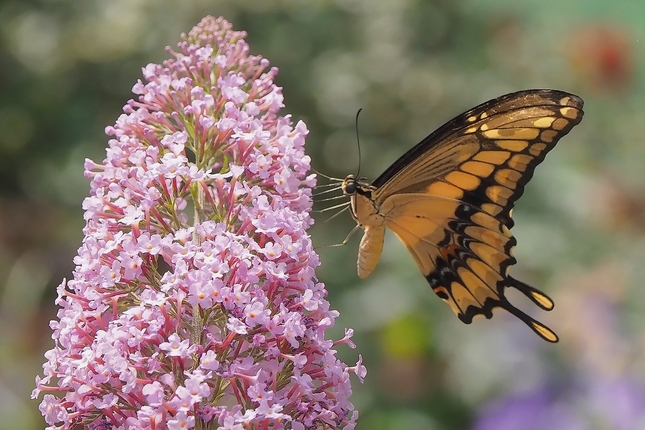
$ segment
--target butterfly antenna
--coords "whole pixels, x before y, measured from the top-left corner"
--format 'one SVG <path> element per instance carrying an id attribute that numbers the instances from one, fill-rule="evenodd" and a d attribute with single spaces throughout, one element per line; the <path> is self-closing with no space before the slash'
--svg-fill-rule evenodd
<path id="1" fill-rule="evenodd" d="M 356 178 L 360 178 L 361 162 L 362 157 L 361 155 L 361 151 L 359 137 L 359 132 L 358 128 L 359 122 L 359 116 L 363 108 L 359 108 L 356 115 L 355 122 L 356 135 L 358 151 L 358 170 L 356 176 Z"/>

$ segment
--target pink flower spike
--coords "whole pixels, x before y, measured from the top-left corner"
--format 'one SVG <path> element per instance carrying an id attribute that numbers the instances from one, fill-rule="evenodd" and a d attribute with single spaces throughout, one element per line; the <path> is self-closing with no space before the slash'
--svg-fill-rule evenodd
<path id="1" fill-rule="evenodd" d="M 351 337 L 353 336 L 354 332 L 354 330 L 350 328 L 350 329 L 345 328 L 345 336 L 341 339 L 337 341 L 334 342 L 334 345 L 345 344 L 346 344 L 352 349 L 356 348 L 356 346 L 352 340 L 351 342 Z"/>
<path id="2" fill-rule="evenodd" d="M 187 339 L 182 340 L 175 332 L 168 337 L 168 342 L 162 342 L 159 346 L 160 350 L 168 352 L 168 356 L 184 357 L 188 356 L 190 352 L 189 340 Z"/>
<path id="3" fill-rule="evenodd" d="M 351 372 L 355 373 L 359 379 L 362 384 L 367 373 L 367 369 L 362 363 L 362 357 L 360 354 L 359 357 L 358 361 L 354 367 L 348 368 Z"/>
<path id="4" fill-rule="evenodd" d="M 173 419 L 169 420 L 167 425 L 169 430 L 185 430 L 194 428 L 195 424 L 195 416 L 189 415 L 187 411 L 179 411 Z"/>
<path id="5" fill-rule="evenodd" d="M 222 18 L 206 17 L 180 41 L 163 64 L 149 64 L 142 69 L 143 78 L 131 87 L 136 99 L 128 101 L 114 125 L 105 128 L 109 144 L 103 162 L 85 161 L 85 175 L 90 181 L 90 194 L 83 203 L 85 224 L 84 238 L 74 262 L 73 278 L 58 286 L 58 318 L 51 322 L 54 345 L 46 354 L 42 377 L 37 377 L 32 397 L 42 396 L 40 410 L 49 429 L 138 429 L 161 430 L 217 429 L 227 430 L 327 428 L 353 430 L 358 416 L 348 398 L 351 392 L 350 372 L 362 381 L 367 373 L 361 359 L 352 368 L 337 358 L 337 345 L 353 346 L 350 329 L 336 342 L 326 338 L 326 330 L 333 326 L 339 312 L 330 309 L 324 284 L 318 282 L 314 269 L 320 264 L 307 231 L 313 222 L 310 216 L 315 175 L 309 175 L 310 159 L 305 153 L 306 125 L 278 112 L 284 105 L 282 90 L 273 83 L 277 73 L 263 57 L 251 55 L 244 36 Z"/>

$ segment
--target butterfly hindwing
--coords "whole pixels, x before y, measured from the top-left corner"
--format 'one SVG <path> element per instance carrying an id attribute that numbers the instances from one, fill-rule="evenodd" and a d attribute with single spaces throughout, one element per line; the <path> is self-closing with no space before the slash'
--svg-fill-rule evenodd
<path id="1" fill-rule="evenodd" d="M 453 215 L 445 216 L 436 210 L 420 214 L 419 206 L 448 208 L 455 203 L 437 197 L 420 194 L 399 194 L 387 200 L 387 205 L 392 198 L 396 205 L 386 218 L 386 226 L 392 230 L 407 247 L 435 293 L 450 305 L 462 322 L 469 323 L 479 314 L 491 319 L 494 307 L 502 307 L 520 318 L 545 339 L 554 342 L 558 339 L 552 331 L 513 306 L 504 296 L 504 289 L 511 287 L 516 288 L 545 310 L 553 309 L 553 302 L 541 292 L 509 276 L 506 269 L 516 261 L 511 254 L 516 242 L 509 230 L 499 220 L 487 213 L 468 206 L 458 206 Z M 470 207 L 469 211 L 462 211 L 466 207 Z"/>
<path id="2" fill-rule="evenodd" d="M 369 186 L 357 182 L 359 189 L 352 197 L 352 213 L 363 228 L 390 228 L 406 246 L 435 292 L 448 303 L 463 322 L 470 323 L 474 316 L 482 315 L 490 319 L 494 307 L 502 307 L 522 320 L 544 339 L 555 343 L 557 337 L 552 331 L 510 304 L 503 294 L 506 288 L 515 287 L 545 310 L 550 310 L 554 304 L 546 295 L 508 275 L 508 268 L 516 262 L 512 254 L 516 241 L 509 230 L 512 226 L 511 211 L 515 202 L 522 194 L 536 167 L 562 136 L 566 135 L 582 118 L 582 100 L 574 95 L 554 90 L 531 90 L 506 95 L 480 105 L 448 122 L 401 157 Z M 378 259 L 378 254 L 367 255 L 361 248 L 359 261 L 370 261 L 369 270 L 363 270 L 362 277 L 367 276 Z"/>

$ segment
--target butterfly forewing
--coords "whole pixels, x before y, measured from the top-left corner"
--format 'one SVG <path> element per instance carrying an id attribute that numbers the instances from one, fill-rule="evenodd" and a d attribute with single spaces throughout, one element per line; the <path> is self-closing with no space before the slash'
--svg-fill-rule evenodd
<path id="1" fill-rule="evenodd" d="M 512 306 L 504 296 L 504 288 L 515 287 L 544 309 L 550 310 L 554 305 L 546 295 L 508 275 L 508 267 L 516 262 L 512 254 L 516 241 L 509 230 L 512 226 L 511 211 L 515 201 L 520 197 L 535 168 L 562 137 L 581 121 L 583 101 L 577 96 L 556 90 L 530 90 L 506 95 L 477 106 L 445 124 L 401 157 L 369 186 L 358 187 L 357 193 L 351 194 L 353 214 L 359 224 L 380 234 L 375 236 L 382 240 L 381 229 L 390 228 L 406 246 L 435 292 L 448 303 L 463 322 L 470 323 L 474 316 L 481 315 L 490 318 L 494 307 L 503 307 L 529 325 L 538 335 L 551 342 L 557 341 L 557 336 L 548 328 Z M 359 272 L 366 277 L 376 263 L 381 248 L 371 243 L 370 249 L 379 250 L 371 255 L 364 246 L 359 252 Z M 369 261 L 369 266 L 361 269 L 361 261 Z"/>

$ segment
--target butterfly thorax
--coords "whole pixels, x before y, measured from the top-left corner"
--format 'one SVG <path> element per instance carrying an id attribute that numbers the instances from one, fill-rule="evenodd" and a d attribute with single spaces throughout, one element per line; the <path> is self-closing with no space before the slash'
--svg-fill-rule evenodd
<path id="1" fill-rule="evenodd" d="M 352 215 L 359 225 L 364 226 L 382 226 L 384 223 L 384 218 L 379 212 L 378 203 L 374 200 L 372 195 L 376 188 L 369 184 L 364 177 L 356 179 L 353 175 L 348 175 L 343 182 L 342 185 L 343 194 L 350 197 Z"/>

